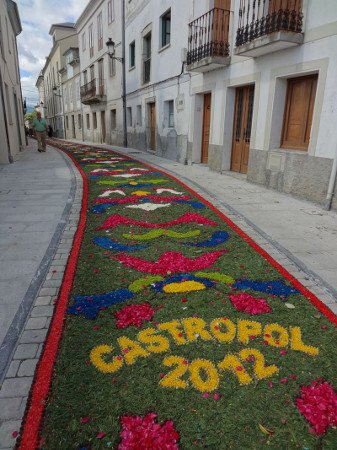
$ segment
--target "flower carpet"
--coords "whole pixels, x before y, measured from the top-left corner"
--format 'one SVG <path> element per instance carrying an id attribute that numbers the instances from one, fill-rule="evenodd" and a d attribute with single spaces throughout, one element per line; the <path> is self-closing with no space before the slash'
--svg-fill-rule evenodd
<path id="1" fill-rule="evenodd" d="M 19 449 L 76 449 L 163 450 L 204 448 L 213 449 L 337 449 L 337 317 L 223 214 L 181 182 L 159 170 L 115 152 L 91 147 L 63 143 L 58 146 L 74 160 L 82 175 L 84 184 L 81 216 L 50 330 L 36 374 L 18 444 Z"/>

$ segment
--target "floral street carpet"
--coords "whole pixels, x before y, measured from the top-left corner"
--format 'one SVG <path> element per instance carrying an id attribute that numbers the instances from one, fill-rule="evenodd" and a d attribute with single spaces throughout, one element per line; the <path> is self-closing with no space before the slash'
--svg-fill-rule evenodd
<path id="1" fill-rule="evenodd" d="M 19 449 L 117 449 L 121 450 L 204 449 L 337 449 L 337 317 L 226 217 L 183 183 L 159 170 L 115 152 L 81 145 L 59 144 L 60 148 L 72 158 L 82 174 L 84 186 L 81 216 L 50 330 L 38 368 L 18 442 Z"/>

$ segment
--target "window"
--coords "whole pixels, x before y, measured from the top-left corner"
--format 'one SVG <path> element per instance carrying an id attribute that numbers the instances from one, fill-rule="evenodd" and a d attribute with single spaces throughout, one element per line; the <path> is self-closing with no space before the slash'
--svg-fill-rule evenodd
<path id="1" fill-rule="evenodd" d="M 90 129 L 90 115 L 88 114 L 86 114 L 86 121 L 87 129 Z"/>
<path id="2" fill-rule="evenodd" d="M 82 51 L 85 51 L 86 49 L 86 34 L 84 31 L 82 34 Z"/>
<path id="3" fill-rule="evenodd" d="M 92 23 L 89 27 L 89 56 L 92 57 L 93 57 L 94 53 L 93 40 L 93 25 Z"/>
<path id="4" fill-rule="evenodd" d="M 82 127 L 82 119 L 81 114 L 78 114 L 78 128 L 81 129 Z"/>
<path id="5" fill-rule="evenodd" d="M 5 86 L 6 100 L 7 106 L 8 120 L 9 124 L 11 124 L 13 123 L 12 114 L 11 106 L 10 102 L 9 89 L 7 84 L 5 82 Z"/>
<path id="6" fill-rule="evenodd" d="M 86 85 L 88 81 L 87 76 L 87 71 L 86 69 L 83 73 L 83 81 L 84 85 Z"/>
<path id="7" fill-rule="evenodd" d="M 163 47 L 169 44 L 170 42 L 171 21 L 171 10 L 169 9 L 165 14 L 161 16 L 161 21 L 160 25 L 161 31 L 161 38 L 160 47 Z"/>
<path id="8" fill-rule="evenodd" d="M 112 109 L 110 115 L 110 117 L 111 129 L 115 130 L 116 128 L 116 109 Z"/>
<path id="9" fill-rule="evenodd" d="M 114 77 L 116 73 L 116 66 L 115 61 L 114 59 L 109 57 L 109 75 L 110 77 Z"/>
<path id="10" fill-rule="evenodd" d="M 97 129 L 97 115 L 95 111 L 93 114 L 93 128 L 96 129 Z"/>
<path id="11" fill-rule="evenodd" d="M 142 107 L 141 105 L 137 105 L 137 125 L 140 126 L 142 125 Z"/>
<path id="12" fill-rule="evenodd" d="M 127 126 L 130 127 L 132 126 L 132 109 L 131 107 L 127 107 Z"/>
<path id="13" fill-rule="evenodd" d="M 102 16 L 102 12 L 100 12 L 97 17 L 97 30 L 98 46 L 98 50 L 101 50 L 103 47 L 103 29 Z"/>
<path id="14" fill-rule="evenodd" d="M 66 128 L 69 129 L 69 123 L 68 116 L 66 116 Z"/>
<path id="15" fill-rule="evenodd" d="M 151 57 L 151 33 L 148 33 L 143 39 L 143 83 L 149 82 L 150 80 Z"/>
<path id="16" fill-rule="evenodd" d="M 7 19 L 5 16 L 5 23 L 6 29 L 7 41 L 8 49 L 9 53 L 11 53 L 10 42 L 9 36 L 8 25 Z"/>
<path id="17" fill-rule="evenodd" d="M 0 22 L 0 50 L 3 57 L 4 57 L 3 39 L 1 24 L 1 19 Z"/>
<path id="18" fill-rule="evenodd" d="M 111 0 L 109 0 L 108 3 L 108 23 L 110 24 L 114 19 L 114 2 Z"/>
<path id="19" fill-rule="evenodd" d="M 164 119 L 166 127 L 171 128 L 175 127 L 174 126 L 174 100 L 164 101 Z"/>
<path id="20" fill-rule="evenodd" d="M 129 67 L 130 69 L 135 67 L 135 41 L 133 41 L 129 46 Z"/>
<path id="21" fill-rule="evenodd" d="M 287 95 L 284 116 L 282 138 L 281 143 L 281 147 L 303 150 L 307 150 L 309 143 L 313 113 L 316 92 L 317 82 L 317 75 L 310 76 L 300 77 L 288 80 L 287 89 Z"/>

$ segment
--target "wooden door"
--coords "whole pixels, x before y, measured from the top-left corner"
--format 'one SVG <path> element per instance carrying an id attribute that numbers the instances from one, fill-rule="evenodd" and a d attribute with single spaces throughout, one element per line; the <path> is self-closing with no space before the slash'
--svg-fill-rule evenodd
<path id="1" fill-rule="evenodd" d="M 106 140 L 106 132 L 105 115 L 105 111 L 101 111 L 101 128 L 102 140 L 103 144 Z"/>
<path id="2" fill-rule="evenodd" d="M 210 128 L 211 106 L 211 94 L 205 94 L 204 97 L 203 120 L 202 141 L 201 162 L 207 164 L 208 162 L 208 154 L 209 142 Z"/>
<path id="3" fill-rule="evenodd" d="M 271 14 L 276 13 L 280 10 L 287 10 L 291 11 L 295 10 L 298 14 L 301 8 L 301 0 L 271 0 L 269 1 L 268 10 L 268 14 Z"/>
<path id="4" fill-rule="evenodd" d="M 156 148 L 156 114 L 155 103 L 151 103 L 149 104 L 150 110 L 150 148 L 151 150 L 155 150 Z"/>
<path id="5" fill-rule="evenodd" d="M 306 150 L 308 148 L 314 107 L 317 83 L 317 75 L 301 77 L 288 80 L 287 93 L 282 136 L 281 147 Z"/>
<path id="6" fill-rule="evenodd" d="M 251 133 L 252 119 L 254 99 L 254 85 L 248 85 L 250 86 L 241 87 L 236 89 L 235 110 L 234 115 L 233 138 L 232 145 L 231 168 L 232 171 L 243 173 L 247 173 L 249 156 L 250 139 Z"/>

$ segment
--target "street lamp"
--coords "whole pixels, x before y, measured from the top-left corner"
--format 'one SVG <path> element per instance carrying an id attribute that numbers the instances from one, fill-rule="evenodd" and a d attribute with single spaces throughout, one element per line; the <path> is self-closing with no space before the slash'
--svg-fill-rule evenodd
<path id="1" fill-rule="evenodd" d="M 122 38 L 122 47 L 123 57 L 115 57 L 115 43 L 110 36 L 106 44 L 108 50 L 107 52 L 110 58 L 119 61 L 122 65 L 122 93 L 123 115 L 123 143 L 124 147 L 127 147 L 127 139 L 126 116 L 126 83 L 125 62 L 125 58 L 124 31 L 123 29 Z M 123 16 L 124 14 L 124 4 L 123 6 Z M 124 25 L 124 16 L 122 22 Z"/>

